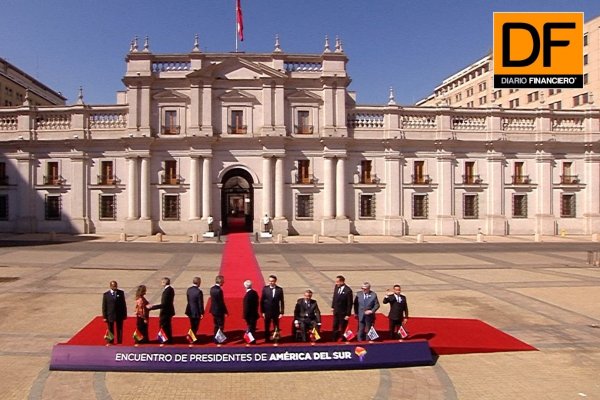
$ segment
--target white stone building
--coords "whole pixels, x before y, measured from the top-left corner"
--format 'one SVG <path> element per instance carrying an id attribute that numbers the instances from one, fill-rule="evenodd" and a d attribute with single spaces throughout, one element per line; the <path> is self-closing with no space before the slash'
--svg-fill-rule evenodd
<path id="1" fill-rule="evenodd" d="M 579 110 L 510 110 L 497 108 L 403 107 L 395 104 L 392 92 L 388 105 L 358 106 L 348 89 L 347 58 L 338 40 L 332 50 L 327 43 L 322 54 L 297 54 L 282 52 L 277 43 L 272 53 L 202 53 L 197 45 L 187 54 L 153 54 L 146 43 L 140 50 L 135 42 L 127 56 L 127 71 L 123 80 L 126 88 L 115 105 L 87 105 L 81 97 L 71 106 L 34 106 L 26 100 L 20 107 L 0 107 L 0 232 L 70 232 L 74 233 L 187 234 L 206 232 L 209 215 L 225 229 L 263 230 L 262 219 L 268 214 L 274 233 L 290 234 L 451 235 L 482 233 L 499 235 L 520 234 L 594 233 L 600 230 L 600 111 L 590 107 Z"/>

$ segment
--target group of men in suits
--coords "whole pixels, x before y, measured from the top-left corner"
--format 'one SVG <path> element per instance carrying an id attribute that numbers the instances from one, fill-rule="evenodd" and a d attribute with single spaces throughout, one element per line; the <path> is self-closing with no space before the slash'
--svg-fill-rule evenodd
<path id="1" fill-rule="evenodd" d="M 358 340 L 366 340 L 366 335 L 374 324 L 376 312 L 380 306 L 376 293 L 372 291 L 370 282 L 364 282 L 361 287 L 361 291 L 354 296 L 351 288 L 346 285 L 344 276 L 338 275 L 335 280 L 335 285 L 332 298 L 331 308 L 333 315 L 333 341 L 341 340 L 348 327 L 349 321 L 353 311 L 358 323 Z M 284 313 L 284 291 L 277 283 L 277 276 L 269 275 L 267 285 L 263 287 L 260 298 L 249 279 L 244 282 L 246 292 L 243 299 L 243 317 L 247 325 L 247 332 L 251 333 L 251 338 L 256 338 L 256 325 L 261 313 L 264 320 L 265 343 L 279 339 L 280 326 L 279 322 Z M 110 281 L 110 289 L 103 294 L 102 311 L 103 317 L 111 334 L 116 337 L 117 343 L 122 343 L 123 320 L 127 318 L 127 312 L 124 292 L 119 289 L 116 281 Z M 299 330 L 302 341 L 307 341 L 306 333 L 314 328 L 320 329 L 321 324 L 321 314 L 316 300 L 312 299 L 312 291 L 308 288 L 302 297 L 296 303 L 294 311 L 294 328 Z M 398 329 L 408 321 L 408 307 L 406 297 L 402 294 L 400 285 L 394 285 L 393 291 L 388 290 L 382 303 L 390 305 L 389 318 L 389 338 L 393 339 L 398 337 Z M 164 343 L 172 343 L 172 318 L 175 314 L 174 303 L 175 292 L 168 277 L 164 277 L 161 282 L 163 287 L 160 304 L 146 306 L 151 310 L 160 310 L 159 324 L 166 337 Z M 190 321 L 190 330 L 196 335 L 205 311 L 200 277 L 193 277 L 192 286 L 186 290 L 187 304 L 185 312 Z M 210 288 L 211 310 L 214 323 L 213 330 L 216 337 L 219 330 L 225 332 L 225 318 L 228 314 L 222 287 L 226 281 L 221 274 L 215 277 L 215 285 Z"/>
<path id="2" fill-rule="evenodd" d="M 371 330 L 375 322 L 376 311 L 381 307 L 376 293 L 371 290 L 371 284 L 365 281 L 361 286 L 361 292 L 357 293 L 354 297 L 351 289 L 345 283 L 345 278 L 341 275 L 337 275 L 332 300 L 333 324 L 333 340 L 338 341 L 346 330 L 353 310 L 358 323 L 358 330 L 357 335 L 359 341 L 366 340 L 367 333 Z M 401 294 L 401 289 L 400 285 L 394 285 L 394 292 L 387 291 L 386 296 L 383 300 L 383 304 L 390 304 L 390 310 L 388 314 L 389 324 L 389 339 L 395 339 L 399 337 L 398 332 L 399 327 L 404 325 L 408 319 L 408 307 L 406 297 Z"/>

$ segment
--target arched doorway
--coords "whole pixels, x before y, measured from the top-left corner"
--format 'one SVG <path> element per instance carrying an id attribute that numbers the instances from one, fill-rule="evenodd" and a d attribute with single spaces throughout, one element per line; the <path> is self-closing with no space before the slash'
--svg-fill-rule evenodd
<path id="1" fill-rule="evenodd" d="M 223 233 L 238 232 L 252 232 L 254 215 L 253 214 L 253 180 L 251 175 L 243 169 L 237 168 L 229 171 L 224 175 L 222 180 L 221 201 L 221 216 Z"/>

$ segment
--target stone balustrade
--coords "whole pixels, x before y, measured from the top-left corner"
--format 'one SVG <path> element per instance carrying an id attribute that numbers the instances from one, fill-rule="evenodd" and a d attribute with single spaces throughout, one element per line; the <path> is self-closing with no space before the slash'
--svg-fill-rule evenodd
<path id="1" fill-rule="evenodd" d="M 511 140 L 543 140 L 544 135 L 561 140 L 562 136 L 568 135 L 571 141 L 580 133 L 582 141 L 596 140 L 592 136 L 600 135 L 600 110 L 514 110 L 492 109 L 428 108 L 413 107 L 357 106 L 347 111 L 347 124 L 350 138 L 356 133 L 359 138 L 385 136 L 385 131 L 392 130 L 410 133 L 413 138 L 421 132 L 429 132 L 431 138 L 441 132 L 451 132 L 453 138 L 460 139 L 463 134 L 469 140 L 487 140 L 510 134 Z M 110 135 L 117 131 L 122 135 L 128 134 L 129 107 L 125 105 L 74 106 L 0 108 L 0 134 L 10 133 L 19 134 L 32 131 L 45 133 L 39 140 L 52 140 L 51 132 L 74 132 L 88 130 L 92 133 L 106 132 Z M 187 127 L 181 126 L 181 133 L 186 132 Z M 12 140 L 10 135 L 4 139 Z"/>
<path id="2" fill-rule="evenodd" d="M 323 70 L 323 66 L 321 62 L 315 62 L 305 61 L 307 62 L 299 61 L 285 61 L 284 64 L 284 70 L 287 72 L 320 72 Z"/>
<path id="3" fill-rule="evenodd" d="M 187 60 L 176 60 L 174 61 L 156 61 L 152 62 L 151 68 L 152 72 L 158 73 L 161 72 L 184 71 L 191 71 L 191 62 Z"/>

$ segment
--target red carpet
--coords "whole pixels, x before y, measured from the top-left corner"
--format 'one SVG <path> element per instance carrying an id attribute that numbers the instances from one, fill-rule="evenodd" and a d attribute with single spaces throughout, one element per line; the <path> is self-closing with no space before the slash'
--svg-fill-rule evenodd
<path id="1" fill-rule="evenodd" d="M 410 335 L 409 339 L 427 339 L 432 350 L 439 355 L 537 350 L 535 348 L 479 320 L 467 319 L 457 319 L 412 317 L 407 325 Z M 67 344 L 80 345 L 104 345 L 103 337 L 106 327 L 101 317 L 96 317 L 70 340 Z M 235 346 L 244 345 L 242 337 L 245 326 L 241 318 L 231 316 L 226 322 L 227 345 Z M 184 317 L 174 317 L 173 322 L 173 328 L 175 344 L 186 344 L 185 335 L 189 327 L 189 320 Z M 199 340 L 200 346 L 212 346 L 212 319 L 206 318 L 201 322 Z M 283 328 L 281 344 L 292 344 L 291 331 L 292 317 L 284 317 L 281 325 Z M 135 318 L 129 318 L 125 321 L 124 332 L 124 345 L 134 345 L 134 340 L 131 336 L 135 328 Z M 324 315 L 323 323 L 322 341 L 330 340 L 332 319 L 330 315 Z M 378 315 L 379 321 L 379 333 L 382 338 L 386 337 L 387 318 L 383 315 Z M 149 330 L 153 336 L 158 330 L 158 318 L 151 318 Z M 356 322 L 351 322 L 350 329 L 356 329 Z M 259 329 L 259 344 L 263 343 L 262 336 Z M 154 337 L 154 343 L 148 346 L 159 344 Z M 238 308 L 235 313 L 239 314 L 242 310 Z"/>
<path id="2" fill-rule="evenodd" d="M 406 326 L 411 336 L 406 340 L 417 339 L 426 339 L 434 352 L 439 355 L 512 351 L 536 350 L 535 348 L 479 320 L 470 319 L 424 318 L 412 317 Z M 243 282 L 248 279 L 252 280 L 254 287 L 259 293 L 264 285 L 264 281 L 250 242 L 248 233 L 228 234 L 222 258 L 220 272 L 225 278 L 224 292 L 226 304 L 230 313 L 225 323 L 225 333 L 228 338 L 226 345 L 233 346 L 245 345 L 243 335 L 246 326 L 242 316 L 242 300 L 245 293 Z M 73 345 L 103 345 L 106 326 L 100 317 L 96 317 L 66 343 Z M 200 325 L 199 346 L 215 346 L 212 339 L 213 325 L 212 317 L 208 312 L 210 304 L 206 304 L 207 313 Z M 179 317 L 173 318 L 174 345 L 188 345 L 185 337 L 190 325 L 187 317 Z M 282 318 L 281 322 L 282 332 L 280 343 L 293 344 L 291 336 L 292 316 Z M 132 335 L 135 329 L 135 316 L 125 320 L 123 345 L 134 345 Z M 330 340 L 332 321 L 331 315 L 323 315 L 322 343 Z M 152 343 L 145 346 L 153 346 L 159 344 L 155 336 L 158 331 L 158 317 L 151 317 L 149 329 Z M 381 338 L 387 338 L 387 318 L 383 315 L 378 315 L 377 326 Z M 261 330 L 262 321 L 259 321 L 257 338 L 259 346 L 264 340 Z M 353 320 L 350 324 L 350 329 L 356 330 L 357 323 Z M 207 290 L 204 295 L 208 297 Z"/>

